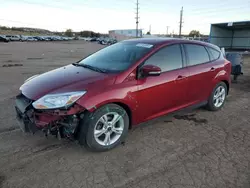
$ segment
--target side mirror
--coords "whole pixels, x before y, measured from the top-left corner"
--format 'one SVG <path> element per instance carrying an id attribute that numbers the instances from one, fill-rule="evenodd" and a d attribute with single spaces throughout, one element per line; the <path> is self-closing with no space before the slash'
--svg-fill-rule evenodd
<path id="1" fill-rule="evenodd" d="M 161 73 L 161 68 L 157 66 L 153 65 L 144 65 L 141 69 L 143 76 L 159 76 Z"/>

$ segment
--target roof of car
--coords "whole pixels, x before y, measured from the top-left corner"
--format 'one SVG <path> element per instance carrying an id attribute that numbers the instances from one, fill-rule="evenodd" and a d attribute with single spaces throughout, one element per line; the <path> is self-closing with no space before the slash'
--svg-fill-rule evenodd
<path id="1" fill-rule="evenodd" d="M 201 41 L 194 40 L 190 40 L 178 38 L 166 38 L 168 37 L 163 38 L 159 37 L 159 38 L 158 37 L 154 38 L 142 38 L 130 39 L 123 41 L 125 42 L 140 43 L 144 43 L 154 45 L 158 45 L 170 43 L 175 43 L 173 42 L 180 43 L 186 43 L 184 42 L 197 44 L 209 46 L 216 48 L 218 48 L 218 47 L 210 43 L 205 42 Z"/>

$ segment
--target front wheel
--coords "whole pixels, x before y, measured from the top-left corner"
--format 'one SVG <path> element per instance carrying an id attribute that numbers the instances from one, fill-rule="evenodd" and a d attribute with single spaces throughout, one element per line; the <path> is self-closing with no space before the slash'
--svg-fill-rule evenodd
<path id="1" fill-rule="evenodd" d="M 82 122 L 80 122 L 80 128 L 79 143 L 89 149 L 93 151 L 106 151 L 116 147 L 123 141 L 127 135 L 129 126 L 129 119 L 128 115 L 124 109 L 120 106 L 115 104 L 108 104 L 96 110 L 94 113 L 86 115 Z"/>
<path id="2" fill-rule="evenodd" d="M 209 98 L 209 100 L 207 106 L 208 110 L 212 111 L 216 111 L 222 108 L 225 102 L 226 97 L 227 93 L 227 87 L 225 83 L 223 82 L 221 82 L 217 84 L 214 89 Z"/>

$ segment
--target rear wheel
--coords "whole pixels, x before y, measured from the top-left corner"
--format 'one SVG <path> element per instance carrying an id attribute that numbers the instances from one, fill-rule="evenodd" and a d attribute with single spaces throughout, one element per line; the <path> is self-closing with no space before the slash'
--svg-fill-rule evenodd
<path id="1" fill-rule="evenodd" d="M 82 122 L 80 122 L 81 130 L 80 129 L 79 142 L 80 144 L 93 151 L 106 151 L 111 149 L 119 145 L 125 138 L 127 136 L 129 124 L 129 118 L 126 112 L 123 108 L 118 105 L 114 104 L 108 104 L 98 109 L 93 113 L 86 116 Z"/>
<path id="2" fill-rule="evenodd" d="M 210 96 L 207 106 L 208 110 L 212 111 L 216 111 L 222 108 L 225 102 L 226 97 L 227 93 L 227 87 L 225 83 L 223 82 L 221 82 L 217 84 L 214 89 Z"/>

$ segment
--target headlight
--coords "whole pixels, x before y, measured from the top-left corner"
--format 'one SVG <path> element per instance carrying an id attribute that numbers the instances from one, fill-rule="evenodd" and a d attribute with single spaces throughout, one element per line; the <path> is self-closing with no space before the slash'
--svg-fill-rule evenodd
<path id="1" fill-rule="evenodd" d="M 36 75 L 34 75 L 25 80 L 24 83 L 27 82 L 36 77 L 40 75 L 38 74 Z"/>
<path id="2" fill-rule="evenodd" d="M 36 101 L 32 103 L 32 104 L 35 109 L 49 109 L 64 108 L 62 107 L 66 108 L 73 104 L 75 102 L 82 96 L 86 93 L 86 91 L 83 91 L 79 92 L 73 92 L 57 94 L 49 94 L 42 97 Z"/>

